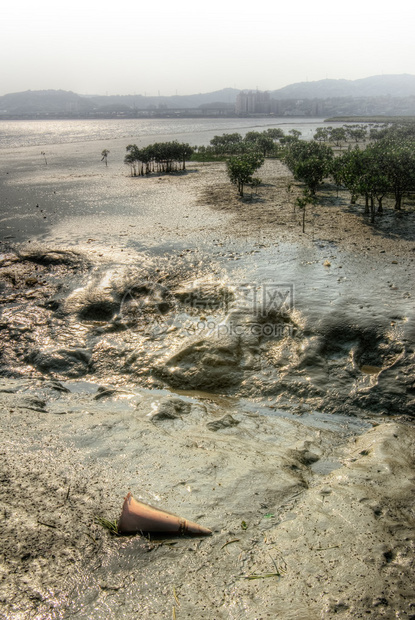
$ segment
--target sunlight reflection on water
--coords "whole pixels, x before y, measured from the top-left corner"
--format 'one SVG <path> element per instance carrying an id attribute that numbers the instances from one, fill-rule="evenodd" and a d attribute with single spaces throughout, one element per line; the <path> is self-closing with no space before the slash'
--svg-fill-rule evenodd
<path id="1" fill-rule="evenodd" d="M 323 119 L 283 118 L 228 118 L 224 119 L 133 119 L 111 120 L 100 119 L 88 120 L 62 120 L 0 121 L 0 148 L 16 148 L 29 146 L 120 139 L 149 143 L 160 140 L 174 140 L 185 141 L 193 145 L 207 145 L 212 137 L 217 134 L 238 132 L 244 135 L 249 130 L 264 130 L 270 127 L 281 127 L 285 133 L 292 129 L 300 130 L 305 138 L 311 138 L 316 129 L 324 123 Z"/>

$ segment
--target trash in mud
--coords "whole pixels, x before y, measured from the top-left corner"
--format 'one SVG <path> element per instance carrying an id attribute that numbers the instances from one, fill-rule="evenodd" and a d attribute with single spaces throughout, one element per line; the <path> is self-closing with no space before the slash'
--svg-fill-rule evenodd
<path id="1" fill-rule="evenodd" d="M 212 535 L 211 530 L 186 519 L 135 500 L 129 492 L 124 501 L 121 515 L 118 524 L 118 533 L 123 534 L 131 534 L 141 532 L 150 532 L 191 535 L 195 536 L 202 535 Z"/>

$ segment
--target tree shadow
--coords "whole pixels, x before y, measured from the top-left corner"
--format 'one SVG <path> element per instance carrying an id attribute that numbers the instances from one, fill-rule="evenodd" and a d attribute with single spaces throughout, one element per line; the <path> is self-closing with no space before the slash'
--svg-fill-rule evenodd
<path id="1" fill-rule="evenodd" d="M 394 210 L 394 198 L 388 197 L 383 200 L 383 212 L 379 213 L 376 206 L 375 220 L 372 224 L 370 213 L 365 213 L 365 206 L 364 199 L 360 198 L 353 205 L 350 200 L 350 193 L 344 190 L 337 191 L 336 185 L 327 185 L 320 189 L 319 194 L 320 203 L 326 207 L 334 206 L 339 208 L 343 211 L 358 218 L 362 227 L 375 236 L 387 239 L 399 239 L 409 241 L 415 241 L 415 199 L 406 197 L 402 210 Z"/>
<path id="2" fill-rule="evenodd" d="M 135 174 L 137 175 L 128 175 L 129 178 L 138 179 L 149 179 L 169 177 L 185 177 L 192 174 L 200 172 L 198 168 L 191 168 L 183 170 L 173 170 L 169 172 L 163 171 L 157 171 L 146 173 L 143 175 Z"/>
<path id="3" fill-rule="evenodd" d="M 267 200 L 259 194 L 258 194 L 254 192 L 252 193 L 244 192 L 244 196 L 237 196 L 240 202 L 245 202 L 243 203 L 251 204 L 262 203 L 267 202 Z"/>

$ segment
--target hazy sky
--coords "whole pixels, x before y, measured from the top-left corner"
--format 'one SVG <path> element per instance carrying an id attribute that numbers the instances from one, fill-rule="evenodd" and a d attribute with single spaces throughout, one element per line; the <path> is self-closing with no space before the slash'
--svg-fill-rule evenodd
<path id="1" fill-rule="evenodd" d="M 212 91 L 227 87 L 273 90 L 295 82 L 334 78 L 356 79 L 381 74 L 415 73 L 415 3 L 405 0 L 384 3 L 372 0 L 288 0 L 284 2 L 273 0 L 173 0 L 108 2 L 95 0 L 70 0 L 66 2 L 47 0 L 10 0 L 2 10 L 0 30 L 0 95 L 24 90 L 53 89 L 71 90 L 81 94 L 115 94 L 180 95 Z"/>

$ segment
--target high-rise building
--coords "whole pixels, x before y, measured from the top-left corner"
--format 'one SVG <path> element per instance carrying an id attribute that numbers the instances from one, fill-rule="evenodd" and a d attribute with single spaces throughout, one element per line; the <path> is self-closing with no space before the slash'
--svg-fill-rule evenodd
<path id="1" fill-rule="evenodd" d="M 237 95 L 235 110 L 237 114 L 269 114 L 271 110 L 270 96 L 268 92 L 260 91 L 242 91 Z"/>

